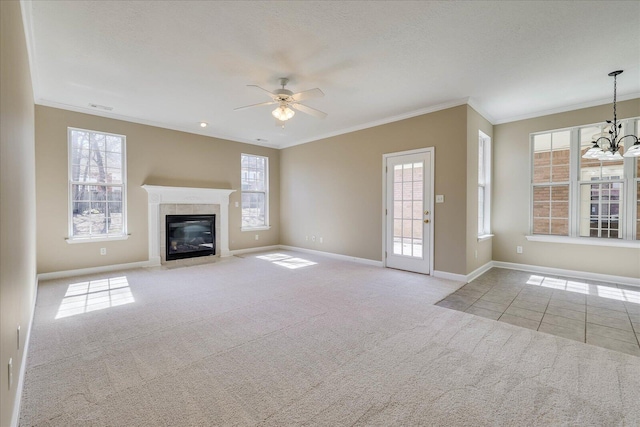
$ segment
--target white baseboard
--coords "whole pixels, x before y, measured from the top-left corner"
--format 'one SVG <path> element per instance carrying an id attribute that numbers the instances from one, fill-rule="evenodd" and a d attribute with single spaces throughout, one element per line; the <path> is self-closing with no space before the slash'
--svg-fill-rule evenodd
<path id="1" fill-rule="evenodd" d="M 483 274 L 494 266 L 494 261 L 490 261 L 485 264 L 467 275 L 466 278 L 466 282 L 470 282 L 476 278 Z"/>
<path id="2" fill-rule="evenodd" d="M 350 261 L 359 263 L 378 267 L 382 267 L 383 265 L 382 261 L 379 261 L 361 258 L 328 252 L 321 251 L 284 245 L 277 246 L 281 249 L 296 251 L 306 253 L 315 254 L 345 261 Z"/>
<path id="3" fill-rule="evenodd" d="M 239 255 L 247 253 L 261 252 L 280 249 L 280 245 L 270 245 L 272 246 L 267 246 L 257 247 L 242 249 L 232 250 L 229 252 L 231 256 L 235 255 Z"/>
<path id="4" fill-rule="evenodd" d="M 492 261 L 492 266 L 500 268 L 519 270 L 545 274 L 563 276 L 581 279 L 592 280 L 620 284 L 635 286 L 640 286 L 640 278 L 635 278 L 623 276 L 619 276 L 581 271 L 563 269 L 531 265 L 497 261 Z"/>
<path id="5" fill-rule="evenodd" d="M 434 270 L 432 276 L 440 278 L 463 282 L 470 282 L 493 267 L 534 272 L 539 273 L 621 284 L 640 287 L 640 278 L 636 278 L 595 273 L 524 264 L 496 261 L 491 261 L 466 275 Z M 230 255 L 236 255 L 282 249 L 314 254 L 342 260 L 355 262 L 378 267 L 383 267 L 383 262 L 379 261 L 333 253 L 285 245 L 271 245 L 267 246 L 234 250 L 230 251 Z M 137 262 L 54 272 L 37 274 L 37 280 L 47 280 L 113 271 L 156 266 L 150 261 Z"/>
<path id="6" fill-rule="evenodd" d="M 78 276 L 99 273 L 121 270 L 126 270 L 130 269 L 154 266 L 148 261 L 140 261 L 142 262 L 137 262 L 94 267 L 79 269 L 45 273 L 38 274 L 38 280 L 48 280 L 61 278 Z"/>
<path id="7" fill-rule="evenodd" d="M 16 395 L 10 427 L 19 427 L 19 420 L 21 405 L 21 399 L 24 385 L 30 340 L 35 313 L 38 289 L 38 278 L 36 274 L 35 283 L 35 287 L 33 300 L 31 304 L 31 315 L 29 319 L 29 323 L 27 326 L 27 335 L 25 336 L 23 353 L 21 366 L 16 387 Z"/>
<path id="8" fill-rule="evenodd" d="M 461 282 L 467 282 L 467 276 L 443 271 L 434 270 L 432 275 L 435 277 L 454 281 Z"/>

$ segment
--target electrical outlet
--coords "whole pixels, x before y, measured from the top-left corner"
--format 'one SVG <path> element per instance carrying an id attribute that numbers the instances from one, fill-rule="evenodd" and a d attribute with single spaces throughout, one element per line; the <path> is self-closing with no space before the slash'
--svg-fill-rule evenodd
<path id="1" fill-rule="evenodd" d="M 236 201 L 235 203 L 235 207 L 238 208 L 239 206 L 239 202 Z"/>
<path id="2" fill-rule="evenodd" d="M 320 237 L 319 240 L 320 243 L 323 243 L 323 237 Z"/>
<path id="3" fill-rule="evenodd" d="M 436 203 L 444 203 L 444 195 L 436 195 Z"/>
<path id="4" fill-rule="evenodd" d="M 10 358 L 8 364 L 8 389 L 10 390 L 12 386 L 13 380 L 13 373 L 12 358 Z"/>
<path id="5" fill-rule="evenodd" d="M 316 236 L 312 236 L 312 242 L 315 242 L 316 240 Z"/>
<path id="6" fill-rule="evenodd" d="M 518 254 L 522 254 L 523 252 L 523 248 L 522 246 L 518 246 L 516 247 L 516 251 Z"/>
<path id="7" fill-rule="evenodd" d="M 100 248 L 100 255 L 106 255 L 107 253 L 107 249 L 105 248 Z"/>
<path id="8" fill-rule="evenodd" d="M 256 241 L 259 240 L 259 235 L 257 234 L 255 234 L 255 239 Z"/>
<path id="9" fill-rule="evenodd" d="M 309 236 L 305 236 L 305 241 L 308 241 L 309 240 Z"/>
<path id="10" fill-rule="evenodd" d="M 478 257 L 478 252 L 476 249 L 474 254 L 475 258 L 476 260 Z"/>

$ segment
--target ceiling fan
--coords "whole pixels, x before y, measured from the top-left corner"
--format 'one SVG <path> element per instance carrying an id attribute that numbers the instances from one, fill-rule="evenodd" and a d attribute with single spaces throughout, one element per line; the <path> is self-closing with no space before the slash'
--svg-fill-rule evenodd
<path id="1" fill-rule="evenodd" d="M 272 115 L 276 118 L 276 125 L 284 127 L 285 121 L 289 120 L 296 113 L 292 109 L 297 110 L 315 117 L 323 119 L 328 115 L 321 111 L 300 103 L 300 101 L 315 98 L 323 97 L 324 93 L 318 88 L 295 93 L 285 88 L 289 80 L 286 78 L 279 78 L 281 88 L 272 92 L 256 85 L 247 85 L 256 88 L 268 93 L 273 100 L 269 101 L 236 108 L 233 110 L 238 110 L 267 105 L 273 105 L 278 104 L 278 107 L 272 111 Z"/>

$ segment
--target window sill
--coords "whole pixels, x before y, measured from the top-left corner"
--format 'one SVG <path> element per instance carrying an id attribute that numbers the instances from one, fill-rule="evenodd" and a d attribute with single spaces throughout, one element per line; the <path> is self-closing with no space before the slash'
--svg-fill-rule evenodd
<path id="1" fill-rule="evenodd" d="M 548 235 L 529 235 L 525 236 L 528 241 L 530 241 L 553 243 L 558 243 L 573 244 L 595 246 L 624 247 L 640 249 L 640 241 L 633 241 L 618 239 L 595 238 L 585 237 L 550 236 Z"/>
<path id="2" fill-rule="evenodd" d="M 241 231 L 253 231 L 268 230 L 272 227 L 270 226 L 261 226 L 257 227 L 243 227 L 242 226 Z"/>
<path id="3" fill-rule="evenodd" d="M 67 238 L 65 239 L 68 244 L 93 243 L 98 242 L 116 241 L 125 240 L 129 239 L 129 235 L 121 235 L 117 236 L 102 237 L 86 238 Z"/>
<path id="4" fill-rule="evenodd" d="M 491 234 L 487 234 L 479 236 L 478 235 L 477 240 L 478 242 L 488 240 L 490 239 L 495 235 Z"/>

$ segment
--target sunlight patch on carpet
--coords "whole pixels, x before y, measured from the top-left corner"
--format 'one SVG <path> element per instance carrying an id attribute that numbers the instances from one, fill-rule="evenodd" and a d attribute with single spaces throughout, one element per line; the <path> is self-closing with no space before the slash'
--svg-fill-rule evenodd
<path id="1" fill-rule="evenodd" d="M 81 282 L 70 284 L 57 312 L 55 319 L 63 318 L 131 303 L 136 302 L 131 292 L 126 276 L 117 277 Z"/>
<path id="2" fill-rule="evenodd" d="M 638 291 L 618 288 L 611 286 L 596 285 L 574 280 L 569 280 L 538 275 L 531 275 L 526 284 L 537 286 L 568 291 L 605 298 L 628 302 L 640 304 L 640 288 Z"/>
<path id="3" fill-rule="evenodd" d="M 296 269 L 309 266 L 318 264 L 315 262 L 296 257 L 292 257 L 288 255 L 279 253 L 257 256 L 256 258 L 272 262 L 273 264 L 288 268 L 289 269 Z"/>

